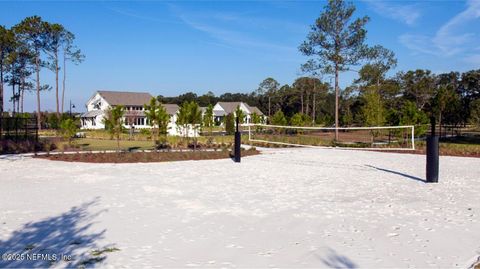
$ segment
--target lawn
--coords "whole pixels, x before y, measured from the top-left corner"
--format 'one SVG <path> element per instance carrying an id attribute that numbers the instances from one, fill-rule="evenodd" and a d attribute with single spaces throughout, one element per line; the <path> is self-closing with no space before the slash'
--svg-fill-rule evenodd
<path id="1" fill-rule="evenodd" d="M 59 141 L 55 142 L 59 151 L 64 150 L 68 151 L 70 150 L 93 151 L 116 150 L 118 149 L 117 144 L 117 140 L 102 138 L 92 138 L 87 136 L 87 138 L 79 138 L 73 139 L 73 145 L 68 147 L 68 141 Z M 197 143 L 200 148 L 214 147 L 217 148 L 227 148 L 232 146 L 233 140 L 233 136 L 212 136 L 211 138 L 203 136 L 197 139 Z M 139 150 L 153 150 L 155 145 L 152 140 L 129 140 L 126 138 L 120 139 L 120 150 L 124 151 Z M 193 139 L 187 140 L 181 137 L 167 136 L 167 143 L 173 148 L 187 148 L 189 144 L 193 144 Z M 248 137 L 246 135 L 242 141 L 247 142 Z"/>
<path id="2" fill-rule="evenodd" d="M 78 150 L 90 151 L 117 150 L 117 140 L 102 139 L 84 138 L 79 138 L 74 140 L 74 145 L 78 146 Z M 151 141 L 144 141 L 124 140 L 120 140 L 120 150 L 150 150 L 154 148 L 154 143 Z M 62 146 L 68 143 L 66 142 L 62 142 Z"/>

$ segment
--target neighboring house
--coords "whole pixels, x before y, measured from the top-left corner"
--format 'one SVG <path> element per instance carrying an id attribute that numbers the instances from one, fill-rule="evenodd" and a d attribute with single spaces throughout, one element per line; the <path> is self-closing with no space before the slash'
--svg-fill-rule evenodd
<path id="1" fill-rule="evenodd" d="M 124 122 L 124 127 L 129 128 L 133 127 L 138 129 L 145 128 L 151 128 L 145 114 L 144 105 L 149 103 L 153 96 L 148 93 L 142 92 L 131 92 L 109 91 L 97 91 L 86 103 L 87 112 L 81 115 L 81 129 L 104 129 L 105 127 L 103 121 L 107 110 L 111 107 L 122 105 L 125 107 Z M 162 104 L 170 116 L 170 121 L 168 125 L 168 134 L 177 136 L 178 132 L 176 124 L 177 114 L 179 107 L 175 104 Z"/>
<path id="2" fill-rule="evenodd" d="M 121 105 L 125 107 L 124 121 L 124 127 L 137 129 L 148 128 L 152 128 L 149 123 L 145 114 L 144 105 L 149 103 L 153 96 L 151 94 L 144 92 L 99 91 L 97 91 L 86 103 L 87 112 L 81 115 L 81 129 L 105 129 L 103 121 L 107 110 L 111 107 Z M 213 107 L 214 121 L 219 125 L 223 125 L 224 117 L 230 113 L 235 115 L 235 111 L 239 106 L 246 116 L 244 123 L 247 124 L 251 122 L 251 115 L 254 113 L 262 117 L 263 121 L 266 120 L 264 114 L 256 107 L 252 107 L 245 103 L 241 102 L 219 102 Z M 169 135 L 177 135 L 181 136 L 185 135 L 186 130 L 176 124 L 179 106 L 175 104 L 162 104 L 170 116 L 170 120 L 168 124 L 167 131 Z M 188 137 L 198 136 L 198 132 L 194 131 L 191 125 L 188 128 Z M 200 107 L 203 116 L 207 107 Z"/>
<path id="3" fill-rule="evenodd" d="M 244 124 L 248 124 L 251 123 L 251 116 L 254 112 L 261 117 L 264 122 L 265 116 L 257 107 L 251 106 L 243 102 L 219 102 L 213 107 L 214 120 L 217 125 L 222 125 L 224 120 L 225 116 L 231 113 L 236 116 L 235 112 L 238 107 L 244 112 L 245 116 Z"/>

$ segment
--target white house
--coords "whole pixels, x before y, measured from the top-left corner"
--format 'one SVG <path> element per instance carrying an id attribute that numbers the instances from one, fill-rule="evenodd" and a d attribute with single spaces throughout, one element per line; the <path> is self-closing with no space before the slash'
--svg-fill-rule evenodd
<path id="1" fill-rule="evenodd" d="M 81 129 L 105 129 L 103 121 L 107 110 L 111 107 L 121 105 L 125 107 L 125 112 L 123 121 L 125 128 L 134 128 L 136 129 L 151 128 L 145 114 L 144 105 L 149 103 L 153 96 L 145 92 L 131 92 L 109 91 L 97 91 L 86 103 L 87 112 L 81 115 Z M 231 113 L 235 116 L 235 111 L 239 106 L 246 116 L 245 123 L 251 123 L 251 114 L 255 113 L 265 119 L 264 114 L 256 107 L 252 107 L 245 103 L 241 102 L 219 102 L 213 107 L 214 117 L 214 121 L 221 125 L 225 116 Z M 175 104 L 162 104 L 170 116 L 170 120 L 167 127 L 167 131 L 169 135 L 176 135 L 181 136 L 185 135 L 186 130 L 176 124 L 179 106 Z M 196 131 L 189 125 L 188 132 L 188 137 L 198 136 L 198 130 Z M 207 108 L 201 107 L 202 116 Z"/>
<path id="2" fill-rule="evenodd" d="M 238 107 L 242 110 L 246 117 L 244 123 L 247 124 L 251 123 L 251 115 L 254 113 L 261 117 L 263 122 L 265 120 L 265 116 L 258 108 L 254 106 L 250 106 L 243 102 L 219 102 L 213 107 L 214 121 L 218 124 L 223 124 L 223 120 L 225 116 L 231 113 L 236 116 L 235 112 Z"/>
<path id="3" fill-rule="evenodd" d="M 103 119 L 108 108 L 119 105 L 123 105 L 125 108 L 124 125 L 125 128 L 130 128 L 132 127 L 137 129 L 148 128 L 152 128 L 148 123 L 145 113 L 144 105 L 149 103 L 153 96 L 148 93 L 142 92 L 131 92 L 109 91 L 97 91 L 86 103 L 87 112 L 81 115 L 81 129 L 104 129 Z M 174 104 L 162 104 L 170 116 L 170 121 L 168 125 L 168 134 L 173 135 L 178 135 L 179 131 L 176 124 L 177 117 L 177 113 L 179 109 L 178 105 Z"/>

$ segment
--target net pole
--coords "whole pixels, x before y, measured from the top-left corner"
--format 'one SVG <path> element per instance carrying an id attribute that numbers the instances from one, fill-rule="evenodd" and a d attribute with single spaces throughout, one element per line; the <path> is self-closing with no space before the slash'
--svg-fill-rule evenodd
<path id="1" fill-rule="evenodd" d="M 248 127 L 248 136 L 250 142 L 251 140 L 251 124 L 249 124 Z"/>
<path id="2" fill-rule="evenodd" d="M 415 146 L 414 135 L 414 128 L 416 127 L 412 126 L 411 127 L 411 135 L 412 149 L 415 150 Z"/>

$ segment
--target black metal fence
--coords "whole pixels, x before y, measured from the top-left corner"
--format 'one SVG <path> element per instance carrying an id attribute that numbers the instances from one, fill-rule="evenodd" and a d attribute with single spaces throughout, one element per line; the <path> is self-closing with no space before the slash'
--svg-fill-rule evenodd
<path id="1" fill-rule="evenodd" d="M 15 140 L 33 140 L 38 141 L 38 132 L 37 121 L 36 117 L 0 117 L 0 140 L 4 140 L 8 139 Z"/>

